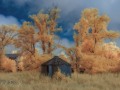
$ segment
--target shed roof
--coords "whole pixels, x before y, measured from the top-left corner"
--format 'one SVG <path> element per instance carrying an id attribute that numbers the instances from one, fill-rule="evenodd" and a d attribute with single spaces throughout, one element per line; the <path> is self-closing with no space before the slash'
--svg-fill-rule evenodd
<path id="1" fill-rule="evenodd" d="M 46 62 L 42 64 L 42 66 L 49 65 L 61 65 L 65 64 L 68 65 L 72 65 L 70 64 L 57 56 L 54 56 L 53 58 Z"/>
<path id="2" fill-rule="evenodd" d="M 18 54 L 6 54 L 7 57 L 14 60 L 18 58 Z"/>

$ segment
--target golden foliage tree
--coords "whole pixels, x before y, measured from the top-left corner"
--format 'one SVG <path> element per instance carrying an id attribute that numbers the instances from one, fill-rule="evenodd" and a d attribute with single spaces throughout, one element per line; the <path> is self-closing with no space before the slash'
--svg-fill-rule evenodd
<path id="1" fill-rule="evenodd" d="M 61 29 L 62 28 L 57 28 L 58 26 L 57 25 L 57 21 L 56 20 L 58 19 L 59 15 L 59 9 L 57 8 L 53 8 L 55 9 L 50 10 L 50 12 L 46 14 L 46 13 L 41 12 L 36 15 L 32 15 L 31 17 L 33 20 L 38 30 L 39 30 L 38 35 L 39 42 L 41 43 L 41 46 L 44 54 L 45 53 L 51 54 L 54 49 L 52 46 L 54 45 L 54 37 L 56 37 L 55 32 Z"/>
<path id="2" fill-rule="evenodd" d="M 74 70 L 75 68 L 78 72 L 79 70 L 79 66 L 80 62 L 79 62 L 83 55 L 83 51 L 84 53 L 88 53 L 95 54 L 98 49 L 99 48 L 100 48 L 103 43 L 105 39 L 109 38 L 111 39 L 119 37 L 119 34 L 117 32 L 109 31 L 107 28 L 108 24 L 110 20 L 110 18 L 106 15 L 102 15 L 100 16 L 98 12 L 98 10 L 93 8 L 94 9 L 85 9 L 82 13 L 81 18 L 74 26 L 75 31 L 74 35 L 75 47 L 73 48 L 68 48 L 68 49 L 64 47 L 62 47 L 66 52 L 66 53 L 70 58 L 73 62 L 70 62 L 73 64 Z"/>
<path id="3" fill-rule="evenodd" d="M 86 9 L 82 12 L 81 19 L 74 25 L 74 29 L 76 30 L 74 35 L 75 45 L 76 43 L 75 49 L 76 57 L 80 57 L 75 59 L 79 59 L 79 60 L 75 60 L 78 61 L 80 60 L 81 59 L 84 59 L 82 60 L 86 66 L 85 67 L 90 65 L 86 65 L 88 61 L 89 63 L 87 64 L 89 64 L 91 61 L 91 65 L 90 67 L 94 68 L 92 67 L 95 67 L 93 66 L 99 64 L 97 59 L 101 59 L 99 58 L 102 57 L 100 58 L 104 60 L 101 60 L 101 63 L 104 63 L 103 68 L 105 64 L 105 63 L 109 63 L 105 61 L 108 61 L 104 59 L 107 57 L 110 58 L 117 57 L 117 56 L 116 52 L 113 53 L 112 49 L 111 52 L 105 49 L 110 46 L 109 45 L 105 46 L 104 41 L 106 39 L 112 39 L 116 38 L 120 36 L 119 33 L 112 31 L 108 30 L 107 27 L 109 23 L 110 19 L 107 15 L 99 15 L 98 10 L 93 8 L 91 9 Z M 88 57 L 95 57 L 96 58 L 91 58 L 92 59 L 90 60 L 89 61 L 90 58 L 87 59 L 86 58 L 88 54 Z M 101 56 L 95 56 L 99 54 Z M 109 64 L 107 68 L 109 68 L 110 65 Z M 119 62 L 116 62 L 116 66 L 117 64 Z M 84 60 L 89 60 L 86 62 L 86 61 Z M 108 70 L 109 69 L 105 70 L 108 71 Z M 110 64 L 112 61 L 111 59 L 111 61 Z M 79 56 L 83 56 L 81 57 Z M 75 62 L 77 63 L 79 62 Z M 91 69 L 89 69 L 91 70 L 93 69 Z M 100 54 L 101 53 L 103 54 Z"/>
<path id="4" fill-rule="evenodd" d="M 34 55 L 35 53 L 35 44 L 37 40 L 35 36 L 35 33 L 34 28 L 31 24 L 30 22 L 24 22 L 20 29 L 18 31 L 18 38 L 16 40 L 16 47 L 21 48 L 19 49 L 23 52 L 21 53 L 27 53 L 31 55 Z"/>
<path id="5" fill-rule="evenodd" d="M 17 26 L 13 25 L 9 26 L 7 25 L 3 25 L 1 26 L 0 27 L 0 57 L 2 55 L 6 46 L 10 44 L 13 44 L 14 40 L 17 35 L 17 28 L 18 30 Z"/>
<path id="6" fill-rule="evenodd" d="M 28 68 L 29 70 L 32 66 L 36 61 L 36 52 L 37 54 L 35 46 L 37 41 L 37 38 L 36 33 L 34 27 L 30 22 L 24 22 L 23 24 L 18 31 L 18 36 L 15 43 L 17 48 L 21 49 L 20 50 L 21 57 L 23 57 L 24 58 L 22 62 L 21 60 L 18 64 L 18 68 L 22 70 L 26 69 L 25 70 Z"/>
<path id="7" fill-rule="evenodd" d="M 119 34 L 115 32 L 111 31 L 108 30 L 107 27 L 110 20 L 110 18 L 106 15 L 102 15 L 100 16 L 97 9 L 91 8 L 93 9 L 85 9 L 82 13 L 82 15 L 80 21 L 74 25 L 74 28 L 77 32 L 77 36 L 75 38 L 76 43 L 80 43 L 83 44 L 85 43 L 89 45 L 86 47 L 89 47 L 89 52 L 94 53 L 97 45 L 99 45 L 102 41 L 103 43 L 104 39 L 109 38 L 115 38 L 119 37 Z M 89 44 L 88 43 L 91 43 L 92 45 Z M 87 43 L 85 42 L 89 42 Z"/>

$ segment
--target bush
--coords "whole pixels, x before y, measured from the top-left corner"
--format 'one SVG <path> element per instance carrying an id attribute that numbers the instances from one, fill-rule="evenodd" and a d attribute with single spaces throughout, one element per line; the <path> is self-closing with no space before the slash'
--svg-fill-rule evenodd
<path id="1" fill-rule="evenodd" d="M 66 76 L 63 74 L 62 74 L 60 69 L 58 69 L 57 73 L 56 71 L 52 78 L 58 80 L 66 80 Z"/>
<path id="2" fill-rule="evenodd" d="M 42 55 L 38 55 L 38 54 L 37 52 L 34 56 L 32 55 L 25 55 L 21 56 L 21 57 L 19 61 L 18 67 L 21 71 L 26 70 L 26 71 L 33 70 L 38 70 L 36 71 L 40 70 L 40 65 L 51 58 L 53 56 L 46 54 Z"/>
<path id="3" fill-rule="evenodd" d="M 83 67 L 84 67 L 87 73 L 91 73 L 92 74 L 96 73 L 111 72 L 120 72 L 119 68 L 118 70 L 118 66 L 120 62 L 120 60 L 118 59 L 108 59 L 104 57 L 96 55 L 85 55 L 85 53 L 80 63 L 82 66 Z"/>
<path id="4" fill-rule="evenodd" d="M 1 68 L 3 71 L 12 72 L 16 72 L 17 70 L 16 66 L 16 62 L 15 61 L 8 58 L 4 56 L 3 56 L 1 60 Z"/>

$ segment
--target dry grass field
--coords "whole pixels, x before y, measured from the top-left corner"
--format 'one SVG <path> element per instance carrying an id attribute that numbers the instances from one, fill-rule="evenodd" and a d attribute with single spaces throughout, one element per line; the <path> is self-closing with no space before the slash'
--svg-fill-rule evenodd
<path id="1" fill-rule="evenodd" d="M 31 71 L 32 72 L 25 72 L 9 73 L 0 73 L 0 90 L 120 90 L 120 74 L 117 73 L 115 74 L 110 73 L 90 75 L 88 74 L 74 74 L 70 77 L 72 78 L 67 78 L 64 80 L 60 80 L 52 79 L 49 77 L 41 75 L 40 73 Z"/>

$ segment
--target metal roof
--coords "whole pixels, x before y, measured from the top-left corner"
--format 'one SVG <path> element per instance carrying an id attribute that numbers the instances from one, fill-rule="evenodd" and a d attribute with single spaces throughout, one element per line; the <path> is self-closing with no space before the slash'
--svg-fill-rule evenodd
<path id="1" fill-rule="evenodd" d="M 62 64 L 70 65 L 70 64 L 57 56 L 54 56 L 53 58 L 46 62 L 42 64 L 43 66 L 46 65 L 64 65 Z"/>
<path id="2" fill-rule="evenodd" d="M 18 58 L 18 54 L 6 54 L 7 57 L 14 60 Z"/>

